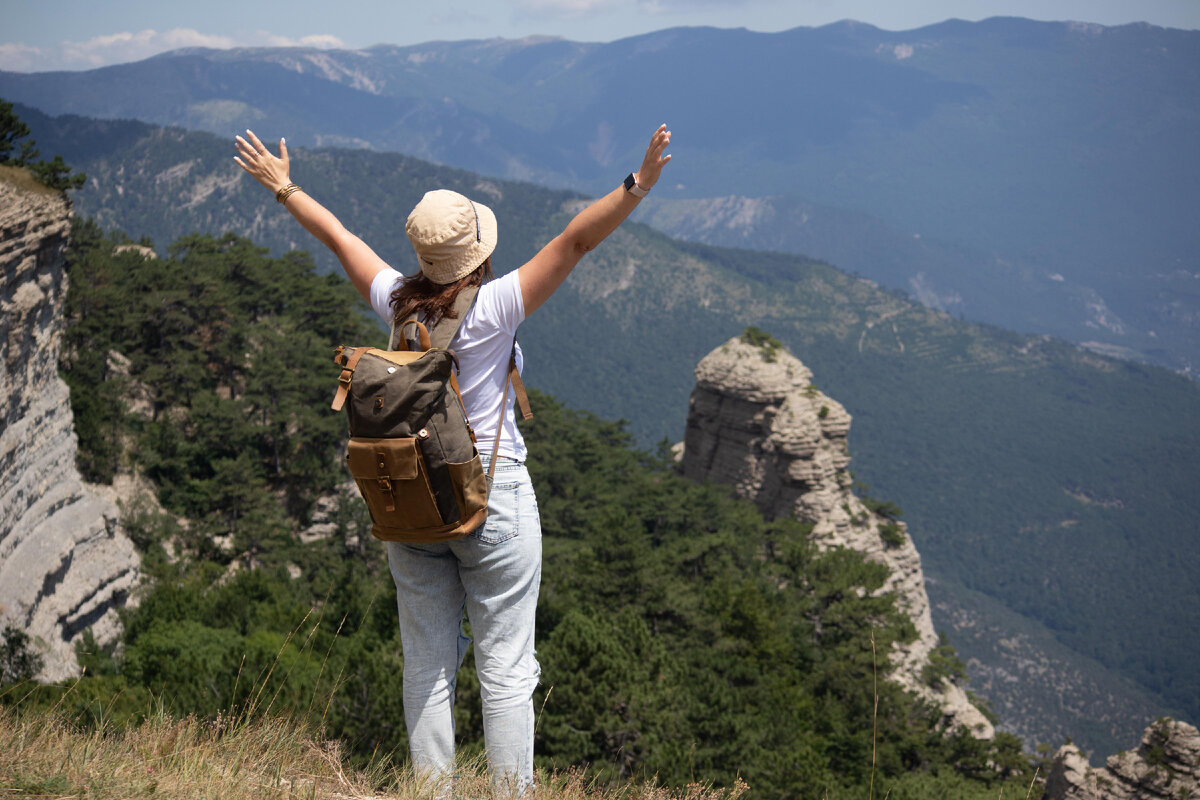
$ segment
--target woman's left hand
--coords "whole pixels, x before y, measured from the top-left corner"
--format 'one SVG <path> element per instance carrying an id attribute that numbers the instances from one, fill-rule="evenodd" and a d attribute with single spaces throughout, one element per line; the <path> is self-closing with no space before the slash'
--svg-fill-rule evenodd
<path id="1" fill-rule="evenodd" d="M 240 156 L 233 159 L 247 172 L 266 188 L 275 193 L 290 184 L 290 163 L 285 140 L 280 140 L 280 157 L 274 156 L 252 131 L 246 130 L 249 141 L 240 135 L 234 138 Z"/>
<path id="2" fill-rule="evenodd" d="M 664 155 L 664 151 L 670 143 L 671 132 L 667 128 L 666 124 L 662 124 L 655 132 L 647 149 L 642 165 L 634 176 L 637 184 L 640 188 L 649 191 L 657 182 L 663 168 L 672 158 L 669 154 Z"/>

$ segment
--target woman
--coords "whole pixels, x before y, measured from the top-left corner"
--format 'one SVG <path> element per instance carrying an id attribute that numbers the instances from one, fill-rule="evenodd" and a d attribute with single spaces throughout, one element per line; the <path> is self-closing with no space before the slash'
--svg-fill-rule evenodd
<path id="1" fill-rule="evenodd" d="M 386 544 L 390 568 L 396 585 L 404 663 L 403 698 L 413 764 L 419 772 L 448 775 L 454 764 L 453 700 L 455 677 L 470 640 L 461 633 L 464 609 L 476 640 L 476 661 L 482 696 L 485 744 L 493 782 L 522 791 L 532 783 L 534 714 L 532 696 L 540 672 L 534 656 L 534 617 L 540 579 L 541 535 L 536 502 L 525 465 L 525 444 L 515 424 L 511 392 L 506 408 L 501 408 L 516 327 L 550 297 L 583 256 L 617 228 L 656 183 L 666 162 L 670 133 L 664 124 L 654 132 L 640 168 L 613 191 L 588 206 L 528 262 L 493 282 L 490 258 L 497 241 L 497 220 L 489 208 L 452 191 L 429 191 L 408 217 L 406 231 L 420 264 L 420 272 L 405 279 L 316 201 L 290 182 L 288 153 L 284 139 L 277 158 L 250 132 L 236 139 L 237 163 L 284 203 L 295 219 L 336 255 L 350 280 L 386 322 L 394 325 L 415 313 L 429 325 L 450 314 L 456 294 L 467 286 L 481 286 L 475 302 L 463 318 L 452 344 L 460 365 L 460 386 L 468 419 L 472 421 L 486 470 L 497 434 L 501 437 L 486 524 L 463 539 L 430 545 Z"/>

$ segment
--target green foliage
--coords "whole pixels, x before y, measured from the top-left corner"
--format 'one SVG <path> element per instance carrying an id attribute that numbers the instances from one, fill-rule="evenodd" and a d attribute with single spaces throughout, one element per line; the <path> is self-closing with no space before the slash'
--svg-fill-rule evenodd
<path id="1" fill-rule="evenodd" d="M 905 543 L 906 538 L 900 527 L 900 525 L 893 521 L 889 521 L 878 526 L 879 535 L 884 544 L 890 547 L 899 547 Z"/>
<path id="2" fill-rule="evenodd" d="M 820 796 L 839 787 L 863 791 L 870 778 L 873 675 L 886 673 L 890 643 L 916 635 L 909 622 L 897 612 L 890 597 L 873 597 L 887 570 L 848 550 L 818 553 L 807 540 L 809 529 L 793 520 L 763 521 L 751 505 L 730 498 L 723 488 L 693 485 L 674 474 L 664 462 L 627 448 L 622 426 L 566 409 L 534 391 L 535 419 L 524 426 L 545 534 L 545 566 L 538 620 L 544 691 L 539 693 L 538 753 L 556 766 L 584 759 L 615 774 L 650 775 L 680 785 L 700 776 L 728 786 L 740 774 L 760 797 Z M 937 715 L 886 681 L 879 682 L 879 770 L 892 780 L 916 770 L 937 787 L 967 775 L 979 786 L 1008 779 L 988 765 L 998 752 L 964 734 L 946 736 L 938 730 Z"/>
<path id="3" fill-rule="evenodd" d="M 939 714 L 882 679 L 876 707 L 873 676 L 887 673 L 889 644 L 914 634 L 889 597 L 873 595 L 886 577 L 886 569 L 844 549 L 819 554 L 808 541 L 808 528 L 791 520 L 764 521 L 750 504 L 732 499 L 719 487 L 693 485 L 673 473 L 666 463 L 630 449 L 623 426 L 564 409 L 533 391 L 536 419 L 527 426 L 527 442 L 548 457 L 531 461 L 544 521 L 545 568 L 538 624 L 543 680 L 536 699 L 538 758 L 549 767 L 587 763 L 598 777 L 650 777 L 678 786 L 699 778 L 730 786 L 740 776 L 764 797 L 861 794 L 871 777 L 872 723 L 878 724 L 876 780 L 907 787 L 908 797 L 935 797 L 945 787 L 964 788 L 963 797 L 985 796 L 1017 778 L 995 765 L 1012 762 L 1021 781 L 1029 779 L 1020 759 L 1002 761 L 999 747 L 939 730 Z M 130 724 L 156 709 L 210 716 L 250 709 L 305 715 L 345 742 L 354 760 L 382 754 L 403 760 L 406 744 L 401 703 L 402 667 L 390 578 L 374 543 L 356 553 L 335 539 L 291 551 L 300 568 L 298 580 L 281 570 L 231 570 L 218 562 L 194 561 L 159 579 L 125 620 L 124 651 L 116 672 L 102 668 L 76 684 L 44 687 L 23 702 L 48 707 L 57 703 L 81 723 Z M 478 689 L 469 660 L 458 680 L 458 732 L 464 751 L 481 746 Z"/>
<path id="4" fill-rule="evenodd" d="M 861 498 L 864 505 L 872 512 L 893 521 L 898 519 L 905 513 L 894 502 L 888 501 L 881 501 L 866 495 Z"/>
<path id="5" fill-rule="evenodd" d="M 30 135 L 30 128 L 13 112 L 13 104 L 0 100 L 0 163 L 25 164 L 24 151 L 32 146 L 32 142 L 19 142 Z M 18 155 L 14 157 L 10 155 L 14 150 L 19 148 Z"/>
<path id="6" fill-rule="evenodd" d="M 772 363 L 776 360 L 778 351 L 783 348 L 783 344 L 776 338 L 754 326 L 748 326 L 744 331 L 741 337 L 742 341 L 754 347 L 758 348 L 764 361 Z"/>
<path id="7" fill-rule="evenodd" d="M 302 546 L 291 537 L 313 499 L 340 478 L 337 451 L 345 427 L 329 409 L 328 345 L 370 333 L 345 282 L 315 276 L 302 256 L 272 259 L 237 237 L 185 237 L 160 262 L 131 251 L 113 254 L 117 241 L 83 222 L 71 251 L 72 288 L 65 368 L 75 394 L 112 381 L 113 410 L 81 416 L 85 428 L 119 427 L 81 432 L 81 441 L 115 443 L 92 463 L 114 465 L 129 457 L 153 479 L 168 511 L 190 517 L 186 526 L 136 500 L 127 511 L 130 528 L 155 580 L 126 616 L 121 647 L 105 653 L 86 640 L 79 653 L 89 675 L 77 682 L 39 688 L 21 701 L 36 707 L 57 706 L 82 724 L 127 725 L 160 708 L 177 715 L 282 712 L 305 718 L 344 742 L 353 759 L 403 758 L 407 744 L 401 704 L 402 661 L 391 582 L 379 545 L 366 535 L 361 504 L 335 508 L 336 536 Z M 729 786 L 742 777 L 763 797 L 861 795 L 873 778 L 906 786 L 907 797 L 944 796 L 948 786 L 973 796 L 1028 778 L 1027 768 L 999 745 L 940 730 L 940 715 L 886 679 L 891 644 L 916 635 L 889 595 L 879 595 L 887 569 L 849 550 L 817 551 L 808 538 L 812 528 L 789 519 L 769 521 L 723 488 L 686 482 L 665 459 L 635 450 L 625 425 L 569 410 L 534 390 L 535 418 L 524 429 L 544 527 L 544 571 L 537 625 L 543 681 L 536 697 L 538 758 L 545 765 L 589 764 L 599 776 L 651 777 L 679 787 L 699 778 Z M 479 750 L 482 738 L 478 685 L 470 655 L 458 679 L 457 730 L 464 751 Z"/>
<path id="8" fill-rule="evenodd" d="M 39 182 L 51 188 L 61 191 L 82 188 L 87 176 L 81 173 L 71 175 L 72 168 L 65 163 L 61 155 L 55 155 L 51 161 L 33 161 L 39 154 L 34 140 L 26 138 L 30 135 L 30 128 L 13 112 L 13 104 L 0 99 L 0 164 L 27 167 Z M 16 155 L 11 155 L 15 149 Z"/>
<path id="9" fill-rule="evenodd" d="M 929 687 L 938 688 L 944 680 L 959 685 L 967 681 L 966 665 L 958 657 L 952 645 L 941 634 L 939 644 L 930 652 L 927 663 L 922 670 L 922 679 Z"/>
<path id="10" fill-rule="evenodd" d="M 11 625 L 6 625 L 3 632 L 3 637 L 0 641 L 0 685 L 14 683 L 31 679 L 42 669 L 43 659 L 31 645 L 30 637 L 23 631 Z"/>
<path id="11" fill-rule="evenodd" d="M 28 165 L 37 180 L 47 186 L 60 191 L 82 188 L 86 181 L 86 174 L 80 173 L 72 174 L 72 167 L 66 164 L 62 156 L 56 154 L 51 161 L 41 160 Z"/>
<path id="12" fill-rule="evenodd" d="M 554 709 L 544 714 L 539 727 L 541 750 L 555 765 L 593 764 L 617 777 L 629 777 L 650 757 L 680 756 L 678 741 L 685 729 L 680 707 L 679 675 L 676 661 L 667 652 L 662 638 L 653 636 L 644 619 L 628 607 L 615 616 L 593 615 L 570 609 L 540 646 L 543 682 L 547 689 L 544 708 Z"/>
<path id="13" fill-rule="evenodd" d="M 274 260 L 242 238 L 191 236 L 175 242 L 167 259 L 147 258 L 137 247 L 114 253 L 123 240 L 103 235 L 93 222 L 76 223 L 67 257 L 71 287 L 67 300 L 69 327 L 62 367 L 70 388 L 80 442 L 79 469 L 92 480 L 110 480 L 126 456 L 156 483 L 163 505 L 195 522 L 189 533 L 194 548 L 215 554 L 214 537 L 232 537 L 232 549 L 254 560 L 260 553 L 277 552 L 289 539 L 294 519 L 304 519 L 313 500 L 342 479 L 342 468 L 334 455 L 345 441 L 345 422 L 327 410 L 334 382 L 329 356 L 335 343 L 373 341 L 379 334 L 363 315 L 361 301 L 346 281 L 314 274 L 311 262 L 301 253 Z M 146 531 L 134 531 L 148 548 Z"/>

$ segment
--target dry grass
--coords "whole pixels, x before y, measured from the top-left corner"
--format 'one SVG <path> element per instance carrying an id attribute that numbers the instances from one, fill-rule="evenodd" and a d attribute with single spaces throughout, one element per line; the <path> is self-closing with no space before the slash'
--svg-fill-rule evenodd
<path id="1" fill-rule="evenodd" d="M 165 797 L 170 798 L 348 798 L 371 797 L 371 775 L 345 775 L 337 746 L 318 742 L 302 733 L 298 726 L 278 718 L 251 722 L 201 721 L 193 717 L 177 721 L 161 714 L 126 732 L 75 729 L 54 715 L 26 714 L 0 708 L 0 797 L 113 798 Z"/>
<path id="2" fill-rule="evenodd" d="M 46 196 L 57 196 L 63 194 L 39 182 L 28 169 L 10 165 L 0 165 L 0 180 L 11 184 L 23 190 Z"/>
<path id="3" fill-rule="evenodd" d="M 0 707 L 0 798 L 75 798 L 91 800 L 123 800 L 137 798 L 202 799 L 308 798 L 326 800 L 414 800 L 438 796 L 440 787 L 385 764 L 359 771 L 346 768 L 338 744 L 318 740 L 294 722 L 281 718 L 236 719 L 204 721 L 191 717 L 179 721 L 158 713 L 131 731 L 78 730 L 52 714 L 24 713 Z M 539 775 L 537 785 L 526 797 L 530 800 L 736 800 L 748 787 L 739 782 L 732 790 L 719 790 L 697 784 L 677 791 L 640 783 L 614 787 L 597 785 L 581 770 Z M 448 797 L 485 798 L 491 795 L 485 771 L 479 763 L 462 768 Z"/>

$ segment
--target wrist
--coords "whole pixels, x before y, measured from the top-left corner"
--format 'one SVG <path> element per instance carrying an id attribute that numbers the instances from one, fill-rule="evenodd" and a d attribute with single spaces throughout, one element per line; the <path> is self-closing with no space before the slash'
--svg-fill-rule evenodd
<path id="1" fill-rule="evenodd" d="M 625 190 L 630 194 L 640 199 L 646 196 L 650 189 L 642 185 L 638 178 L 638 173 L 631 173 L 625 178 L 624 185 Z"/>
<path id="2" fill-rule="evenodd" d="M 280 203 L 286 203 L 287 198 L 296 192 L 301 191 L 301 187 L 293 183 L 288 182 L 275 192 L 275 199 Z"/>

